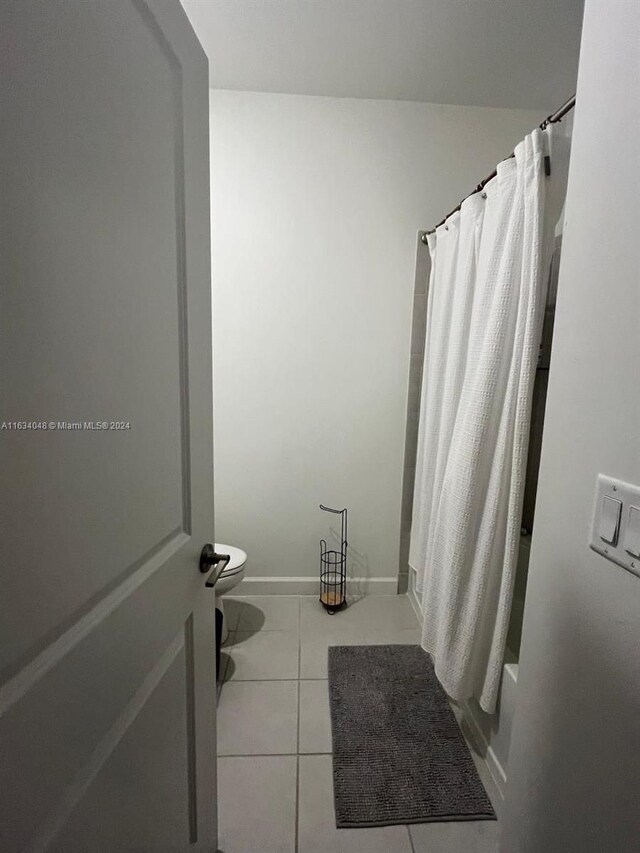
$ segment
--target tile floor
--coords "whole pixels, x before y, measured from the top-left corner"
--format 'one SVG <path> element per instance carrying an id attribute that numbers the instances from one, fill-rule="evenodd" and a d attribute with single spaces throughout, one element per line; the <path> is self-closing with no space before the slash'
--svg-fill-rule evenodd
<path id="1" fill-rule="evenodd" d="M 231 636 L 222 650 L 218 721 L 219 853 L 497 853 L 498 822 L 455 822 L 359 829 L 336 829 L 333 807 L 332 768 L 327 673 L 327 650 L 330 645 L 394 643 L 419 643 L 417 619 L 406 596 L 366 596 L 335 616 L 327 616 L 315 597 L 263 596 L 224 599 Z M 475 760 L 490 795 L 495 795 L 483 764 Z"/>

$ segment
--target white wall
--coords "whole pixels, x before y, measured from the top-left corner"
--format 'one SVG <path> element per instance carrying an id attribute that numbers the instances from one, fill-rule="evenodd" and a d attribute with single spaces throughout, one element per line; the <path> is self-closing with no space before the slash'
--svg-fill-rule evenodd
<path id="1" fill-rule="evenodd" d="M 506 815 L 501 851 L 507 853 L 633 853 L 640 843 L 640 579 L 589 550 L 588 541 L 597 472 L 640 484 L 640 263 L 637 243 L 640 232 L 640 7 L 636 0 L 588 1 L 585 14 L 548 401 L 518 681 L 518 702 L 510 752 Z"/>
<path id="2" fill-rule="evenodd" d="M 503 157 L 541 117 L 540 113 L 399 102 L 211 91 L 216 538 L 249 551 L 248 574 L 255 576 L 316 576 L 320 540 L 332 520 L 318 510 L 318 502 L 349 509 L 351 555 L 354 575 L 395 578 L 397 567 L 416 231 L 433 225 Z"/>

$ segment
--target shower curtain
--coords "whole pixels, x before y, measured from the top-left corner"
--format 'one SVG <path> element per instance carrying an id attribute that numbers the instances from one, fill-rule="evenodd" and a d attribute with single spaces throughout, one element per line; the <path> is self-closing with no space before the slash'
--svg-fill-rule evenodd
<path id="1" fill-rule="evenodd" d="M 472 196 L 428 239 L 431 262 L 424 366 L 409 563 L 416 572 L 416 588 L 422 598 L 423 622 L 422 646 L 433 657 L 436 674 L 448 694 L 458 702 L 474 697 L 489 714 L 496 709 L 512 596 L 520 526 L 532 393 L 545 304 L 546 276 L 552 233 L 564 193 L 568 156 L 553 126 L 544 131 L 536 130 L 517 146 L 514 157 L 499 164 L 496 177 L 480 192 Z M 545 177 L 545 157 L 553 151 L 553 178 Z"/>

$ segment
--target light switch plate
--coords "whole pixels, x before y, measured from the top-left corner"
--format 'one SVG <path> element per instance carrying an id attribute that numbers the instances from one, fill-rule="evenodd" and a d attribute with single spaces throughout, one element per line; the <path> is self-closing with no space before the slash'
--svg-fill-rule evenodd
<path id="1" fill-rule="evenodd" d="M 630 513 L 631 508 L 640 508 L 640 487 L 601 474 L 598 475 L 591 530 L 590 547 L 596 552 L 634 574 L 640 577 L 640 559 L 630 553 L 625 546 L 631 543 L 636 544 L 638 540 L 637 531 L 632 528 L 639 516 Z M 613 544 L 602 537 L 611 538 L 608 533 L 611 523 L 607 518 L 607 509 L 610 513 L 613 505 L 612 501 L 621 502 L 621 510 L 618 529 Z"/>

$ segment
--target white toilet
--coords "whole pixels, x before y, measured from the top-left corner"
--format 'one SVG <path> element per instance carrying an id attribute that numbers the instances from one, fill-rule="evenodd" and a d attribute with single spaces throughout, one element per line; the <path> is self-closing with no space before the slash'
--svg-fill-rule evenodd
<path id="1" fill-rule="evenodd" d="M 215 543 L 215 552 L 218 554 L 230 555 L 230 561 L 224 569 L 216 583 L 215 587 L 216 597 L 216 608 L 220 610 L 223 616 L 222 635 L 222 645 L 226 642 L 229 635 L 229 631 L 226 618 L 224 614 L 224 609 L 222 596 L 229 592 L 237 586 L 244 577 L 245 565 L 247 558 L 247 554 L 239 548 L 220 543 Z"/>

